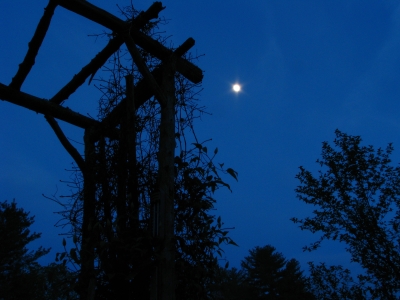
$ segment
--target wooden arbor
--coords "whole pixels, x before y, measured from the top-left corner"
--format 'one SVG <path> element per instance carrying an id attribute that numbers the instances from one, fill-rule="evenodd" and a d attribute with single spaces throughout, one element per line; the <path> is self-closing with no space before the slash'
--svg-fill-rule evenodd
<path id="1" fill-rule="evenodd" d="M 95 164 L 95 144 L 104 136 L 111 137 L 124 143 L 124 168 L 119 168 L 118 176 L 133 184 L 119 187 L 119 201 L 116 205 L 118 214 L 124 216 L 125 205 L 129 200 L 127 195 L 132 195 L 134 186 L 136 150 L 135 141 L 135 111 L 154 95 L 161 107 L 161 120 L 159 136 L 159 145 L 157 187 L 157 208 L 159 214 L 155 215 L 153 235 L 157 236 L 162 243 L 159 247 L 157 267 L 152 276 L 151 299 L 175 299 L 174 282 L 174 185 L 175 114 L 175 87 L 174 76 L 177 71 L 194 83 L 199 83 L 202 79 L 202 72 L 198 67 L 180 57 L 194 45 L 194 40 L 190 38 L 174 51 L 167 48 L 155 40 L 140 31 L 151 20 L 158 17 L 159 12 L 164 8 L 160 2 L 156 2 L 146 11 L 141 13 L 133 20 L 124 21 L 84 0 L 50 0 L 30 42 L 28 51 L 16 74 L 8 86 L 0 83 L 0 99 L 4 100 L 43 114 L 64 147 L 75 161 L 84 177 L 83 202 L 82 240 L 80 255 L 81 270 L 79 280 L 79 291 L 81 299 L 94 299 L 96 287 L 95 272 L 95 245 L 92 237 L 95 220 L 96 191 Z M 21 87 L 33 66 L 40 47 L 50 25 L 51 20 L 57 5 L 104 26 L 113 31 L 113 37 L 104 48 L 65 85 L 58 93 L 48 100 L 38 98 L 20 91 Z M 124 42 L 143 78 L 134 87 L 132 76 L 126 76 L 126 96 L 102 121 L 89 118 L 62 106 L 61 103 L 69 98 L 88 78 L 93 76 L 121 46 Z M 62 120 L 84 129 L 85 152 L 83 157 L 70 143 L 57 123 L 56 119 Z M 163 62 L 151 72 L 141 56 L 137 45 Z M 115 296 L 122 299 L 126 293 L 126 279 L 117 275 L 115 279 L 120 294 Z M 117 253 L 115 263 L 123 269 L 124 256 Z M 124 226 L 124 218 L 119 217 L 120 227 Z M 133 207 L 137 206 L 133 197 Z"/>

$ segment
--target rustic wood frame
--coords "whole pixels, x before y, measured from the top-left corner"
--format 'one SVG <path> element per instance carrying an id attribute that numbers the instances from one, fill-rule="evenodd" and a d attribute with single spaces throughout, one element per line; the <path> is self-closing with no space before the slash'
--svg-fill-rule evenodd
<path id="1" fill-rule="evenodd" d="M 177 71 L 194 83 L 199 83 L 203 77 L 202 71 L 195 65 L 181 57 L 194 45 L 194 40 L 189 37 L 175 52 L 140 31 L 150 20 L 157 18 L 160 11 L 164 9 L 161 2 L 154 2 L 147 11 L 141 13 L 133 20 L 124 21 L 102 9 L 84 0 L 50 0 L 32 38 L 26 55 L 17 72 L 8 86 L 0 83 L 0 99 L 26 108 L 44 115 L 60 142 L 72 157 L 83 174 L 84 185 L 82 243 L 80 255 L 81 259 L 81 269 L 79 279 L 80 285 L 84 287 L 80 293 L 80 299 L 94 299 L 96 282 L 94 276 L 94 251 L 91 239 L 91 228 L 94 222 L 95 180 L 91 171 L 93 167 L 94 144 L 101 134 L 125 140 L 128 150 L 130 174 L 134 174 L 135 160 L 134 118 L 135 110 L 154 95 L 161 107 L 161 119 L 159 153 L 158 163 L 159 167 L 158 182 L 159 214 L 156 233 L 163 242 L 160 255 L 160 261 L 151 294 L 152 299 L 175 300 L 174 267 L 174 154 L 175 144 L 175 87 L 174 76 Z M 50 99 L 44 99 L 22 92 L 21 88 L 33 65 L 51 22 L 52 17 L 57 7 L 61 7 L 108 28 L 113 32 L 113 36 L 105 47 L 64 86 Z M 87 80 L 91 81 L 96 73 L 120 47 L 124 42 L 144 79 L 133 86 L 133 79 L 128 75 L 126 85 L 127 89 L 126 96 L 103 120 L 94 120 L 61 105 Z M 85 129 L 84 138 L 85 152 L 83 157 L 66 138 L 56 119 L 61 120 Z M 139 52 L 137 45 L 162 61 L 160 65 L 150 72 Z M 123 114 L 126 121 L 127 134 L 123 137 L 116 127 L 121 124 Z"/>

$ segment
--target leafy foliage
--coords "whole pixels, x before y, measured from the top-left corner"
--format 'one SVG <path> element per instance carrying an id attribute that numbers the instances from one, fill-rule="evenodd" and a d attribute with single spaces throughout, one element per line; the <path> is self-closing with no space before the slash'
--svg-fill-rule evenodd
<path id="1" fill-rule="evenodd" d="M 39 299 L 41 290 L 40 281 L 36 280 L 36 276 L 39 272 L 40 267 L 36 260 L 49 252 L 49 249 L 44 249 L 41 247 L 35 251 L 29 251 L 26 246 L 31 242 L 39 238 L 41 234 L 35 233 L 30 233 L 29 227 L 34 221 L 34 217 L 29 217 L 28 213 L 24 212 L 22 208 L 17 208 L 15 201 L 9 203 L 5 202 L 0 203 L 0 238 L 1 242 L 0 261 L 0 295 L 6 299 Z"/>
<path id="2" fill-rule="evenodd" d="M 67 270 L 65 266 L 58 264 L 53 264 L 44 267 L 38 264 L 37 260 L 51 250 L 40 247 L 34 251 L 28 251 L 27 245 L 40 237 L 40 233 L 31 233 L 29 227 L 34 223 L 34 217 L 29 217 L 29 213 L 25 212 L 22 208 L 18 208 L 15 201 L 9 203 L 6 201 L 0 203 L 0 238 L 1 242 L 0 253 L 0 295 L 1 299 L 72 299 L 76 296 L 73 292 L 72 285 L 74 280 L 72 274 Z"/>
<path id="3" fill-rule="evenodd" d="M 365 287 L 358 282 L 355 282 L 351 275 L 349 270 L 345 269 L 341 266 L 330 266 L 328 267 L 323 263 L 316 266 L 311 262 L 309 263 L 310 269 L 310 274 L 309 283 L 313 294 L 315 295 L 316 299 L 327 300 L 357 299 L 366 299 L 367 295 Z"/>
<path id="4" fill-rule="evenodd" d="M 176 258 L 178 287 L 178 293 L 183 299 L 194 292 L 194 283 L 199 293 L 196 297 L 203 298 L 207 292 L 204 287 L 213 275 L 217 264 L 215 254 L 218 253 L 221 257 L 222 253 L 220 245 L 224 243 L 236 245 L 227 235 L 229 231 L 223 227 L 223 223 L 221 217 L 217 217 L 209 213 L 213 208 L 216 201 L 213 197 L 213 193 L 221 185 L 227 185 L 221 180 L 215 167 L 212 163 L 213 157 L 207 160 L 205 164 L 198 163 L 205 158 L 203 152 L 189 152 L 186 159 L 190 162 L 183 161 L 177 156 L 175 160 L 177 169 L 177 175 L 175 181 L 176 200 L 175 211 L 176 224 L 175 227 L 177 254 Z M 191 277 L 195 274 L 195 278 Z"/>
<path id="5" fill-rule="evenodd" d="M 312 216 L 301 220 L 296 218 L 292 219 L 295 223 L 299 223 L 302 230 L 309 230 L 314 233 L 321 232 L 322 234 L 319 240 L 304 249 L 311 251 L 318 248 L 324 239 L 338 240 L 347 244 L 346 249 L 351 255 L 351 260 L 360 264 L 367 274 L 359 276 L 360 284 L 364 284 L 372 297 L 384 299 L 393 299 L 400 289 L 400 254 L 399 250 L 400 198 L 400 167 L 391 166 L 390 156 L 394 148 L 390 143 L 385 150 L 379 148 L 376 152 L 372 146 L 362 146 L 360 136 L 350 136 L 336 130 L 336 137 L 334 141 L 335 148 L 324 142 L 322 149 L 322 159 L 316 162 L 326 170 L 318 172 L 318 177 L 314 177 L 310 172 L 300 166 L 300 173 L 296 176 L 300 182 L 296 190 L 299 199 L 316 207 Z M 329 271 L 326 276 L 330 276 L 334 273 Z M 323 265 L 322 270 L 327 270 Z"/>

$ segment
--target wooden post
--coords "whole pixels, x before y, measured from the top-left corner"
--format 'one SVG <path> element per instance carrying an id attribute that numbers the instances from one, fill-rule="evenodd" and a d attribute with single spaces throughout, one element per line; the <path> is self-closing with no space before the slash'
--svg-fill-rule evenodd
<path id="1" fill-rule="evenodd" d="M 165 103 L 161 103 L 161 112 L 159 156 L 159 180 L 160 204 L 159 231 L 162 243 L 161 248 L 159 268 L 160 268 L 159 274 L 160 300 L 175 300 L 175 254 L 174 231 L 174 163 L 175 141 L 175 83 L 174 79 L 175 71 L 175 57 L 173 54 L 164 71 L 161 88 L 164 94 Z"/>
<path id="2" fill-rule="evenodd" d="M 135 227 L 139 227 L 139 204 L 137 192 L 137 181 L 136 158 L 136 125 L 135 127 L 136 119 L 135 121 L 136 116 L 135 99 L 134 94 L 133 75 L 126 75 L 126 106 L 127 114 L 126 116 L 127 120 L 126 124 L 127 144 L 128 149 L 127 153 L 128 159 L 128 191 L 127 189 L 128 196 L 129 210 L 132 210 L 134 221 L 133 223 Z"/>
<path id="3" fill-rule="evenodd" d="M 80 254 L 81 266 L 81 270 L 79 278 L 79 292 L 81 300 L 93 300 L 95 295 L 94 252 L 94 241 L 93 230 L 95 219 L 95 204 L 96 184 L 94 172 L 95 158 L 95 145 L 92 137 L 93 133 L 93 127 L 85 130 L 84 138 L 85 148 L 85 168 L 86 172 L 83 173 L 84 177 L 83 217 L 82 230 L 82 244 Z"/>

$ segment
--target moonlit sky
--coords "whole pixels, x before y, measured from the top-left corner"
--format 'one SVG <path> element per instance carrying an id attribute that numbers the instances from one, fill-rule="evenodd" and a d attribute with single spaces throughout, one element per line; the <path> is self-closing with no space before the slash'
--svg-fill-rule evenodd
<path id="1" fill-rule="evenodd" d="M 340 243 L 325 243 L 321 249 L 311 253 L 302 252 L 302 247 L 317 239 L 315 235 L 300 230 L 289 218 L 309 216 L 313 208 L 297 200 L 294 190 L 298 183 L 295 178 L 299 165 L 315 172 L 323 141 L 333 142 L 335 129 L 354 135 L 361 135 L 365 143 L 384 148 L 391 141 L 395 145 L 393 161 L 400 162 L 400 107 L 400 1 L 301 1 L 295 0 L 207 1 L 178 1 L 166 0 L 162 2 L 166 9 L 160 14 L 170 22 L 162 28 L 176 47 L 191 36 L 197 41 L 192 54 L 203 55 L 196 63 L 204 72 L 203 89 L 199 98 L 213 115 L 205 115 L 196 123 L 198 138 L 202 140 L 213 139 L 206 146 L 210 149 L 219 148 L 217 160 L 239 172 L 239 181 L 226 177 L 234 192 L 220 191 L 214 196 L 218 199 L 216 215 L 221 215 L 226 227 L 235 227 L 230 235 L 240 247 L 226 246 L 224 259 L 229 260 L 231 266 L 238 267 L 250 248 L 271 244 L 287 258 L 297 258 L 305 271 L 308 261 L 340 264 L 356 270 Z M 59 180 L 68 180 L 72 160 L 63 148 L 43 116 L 6 102 L 0 101 L 0 200 L 15 200 L 19 205 L 36 216 L 33 231 L 42 232 L 42 238 L 32 246 L 54 247 L 45 260 L 54 261 L 55 252 L 61 250 L 61 229 L 53 227 L 59 218 L 55 213 L 62 208 L 41 195 L 66 195 L 70 189 Z M 102 49 L 107 40 L 87 36 L 105 29 L 60 7 L 56 11 L 35 65 L 21 90 L 42 98 L 50 98 Z M 10 83 L 26 53 L 28 44 L 47 4 L 46 0 L 0 1 L 0 83 Z M 86 84 L 64 104 L 83 114 L 96 115 L 98 93 L 94 86 Z M 94 0 L 90 2 L 120 17 L 117 4 L 122 7 L 131 4 L 128 0 Z M 62 127 L 82 150 L 83 131 L 62 123 Z M 132 1 L 138 10 L 146 10 L 154 1 Z M 232 91 L 234 82 L 243 85 L 240 94 Z"/>

